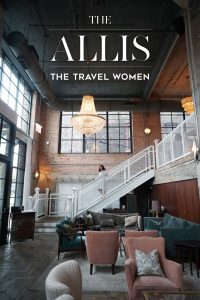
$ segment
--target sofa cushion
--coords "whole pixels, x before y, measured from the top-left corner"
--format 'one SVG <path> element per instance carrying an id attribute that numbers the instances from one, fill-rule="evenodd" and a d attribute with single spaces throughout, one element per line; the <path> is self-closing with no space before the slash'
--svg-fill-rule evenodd
<path id="1" fill-rule="evenodd" d="M 167 228 L 161 228 L 161 236 L 165 238 L 166 252 L 167 256 L 170 257 L 174 257 L 176 256 L 174 244 L 174 241 L 185 240 L 200 240 L 200 225 L 198 224 L 193 223 L 193 225 L 189 225 L 191 226 L 180 228 L 182 227 L 175 228 L 171 227 Z"/>
<path id="2" fill-rule="evenodd" d="M 100 224 L 99 213 L 96 213 L 91 211 L 87 211 L 87 214 L 91 214 L 93 219 L 93 225 L 99 225 Z"/>
<path id="3" fill-rule="evenodd" d="M 147 222 L 145 229 L 146 230 L 156 230 L 160 231 L 161 226 L 162 228 L 163 222 L 162 220 L 158 220 L 148 219 Z"/>
<path id="4" fill-rule="evenodd" d="M 162 270 L 160 265 L 158 251 L 155 249 L 148 253 L 147 254 L 141 251 L 136 249 L 135 252 L 135 256 L 137 268 L 137 275 L 140 276 L 147 276 L 151 275 L 158 276 L 164 276 L 164 274 Z"/>
<path id="5" fill-rule="evenodd" d="M 167 213 L 164 215 L 162 227 L 187 227 L 188 225 L 188 221 L 184 220 L 184 219 L 173 216 Z"/>
<path id="6" fill-rule="evenodd" d="M 104 227 L 114 227 L 114 220 L 112 219 L 100 219 L 100 225 Z"/>
<path id="7" fill-rule="evenodd" d="M 133 226 L 133 225 L 137 224 L 137 220 L 138 216 L 128 216 L 130 217 L 126 217 L 125 220 L 125 227 Z"/>

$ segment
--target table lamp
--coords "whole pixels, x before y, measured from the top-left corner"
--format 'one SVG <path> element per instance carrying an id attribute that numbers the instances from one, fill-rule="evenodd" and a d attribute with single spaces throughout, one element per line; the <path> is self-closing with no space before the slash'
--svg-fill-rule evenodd
<path id="1" fill-rule="evenodd" d="M 161 202 L 158 200 L 152 200 L 152 211 L 155 211 L 156 213 L 156 217 L 158 217 L 158 213 L 160 212 L 161 208 Z"/>

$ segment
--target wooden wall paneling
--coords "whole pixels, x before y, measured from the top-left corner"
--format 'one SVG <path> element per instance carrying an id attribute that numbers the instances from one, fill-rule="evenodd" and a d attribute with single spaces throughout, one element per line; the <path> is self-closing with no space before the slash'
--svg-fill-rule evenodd
<path id="1" fill-rule="evenodd" d="M 175 216 L 189 220 L 200 224 L 200 201 L 199 197 L 197 179 L 193 179 L 191 180 L 182 181 L 167 183 L 163 184 L 153 185 L 153 189 L 151 195 L 151 200 L 155 199 L 160 200 L 162 205 L 166 207 L 167 212 Z"/>

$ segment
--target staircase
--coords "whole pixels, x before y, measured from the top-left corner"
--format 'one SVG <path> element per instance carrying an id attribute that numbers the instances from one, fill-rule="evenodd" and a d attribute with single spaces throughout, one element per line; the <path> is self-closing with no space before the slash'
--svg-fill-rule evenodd
<path id="1" fill-rule="evenodd" d="M 154 177 L 155 173 L 155 165 L 154 150 L 154 146 L 149 146 L 134 156 L 113 168 L 105 172 L 94 180 L 82 188 L 76 191 L 74 195 L 73 206 L 73 216 L 77 216 L 83 214 L 86 210 L 99 211 L 108 206 L 143 183 Z"/>
<path id="2" fill-rule="evenodd" d="M 37 233 L 55 233 L 56 231 L 56 224 L 64 218 L 62 217 L 45 217 L 35 223 L 35 228 L 34 232 Z"/>

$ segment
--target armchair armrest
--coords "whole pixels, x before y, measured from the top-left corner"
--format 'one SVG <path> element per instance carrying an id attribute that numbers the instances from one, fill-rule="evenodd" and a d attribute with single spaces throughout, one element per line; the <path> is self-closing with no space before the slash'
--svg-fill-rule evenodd
<path id="1" fill-rule="evenodd" d="M 125 271 L 126 277 L 128 288 L 129 295 L 131 295 L 131 292 L 133 288 L 133 285 L 135 280 L 137 268 L 135 263 L 132 258 L 130 258 L 126 260 L 125 265 Z"/>
<path id="2" fill-rule="evenodd" d="M 179 264 L 173 261 L 167 259 L 163 259 L 162 263 L 163 265 L 163 269 L 167 278 L 169 279 L 178 286 L 178 288 L 182 290 L 183 288 L 183 275 L 182 266 Z"/>

